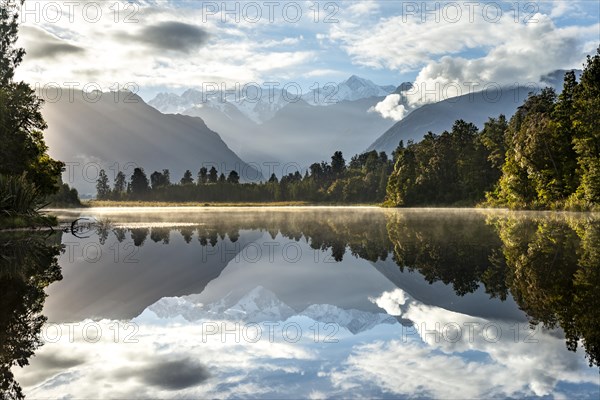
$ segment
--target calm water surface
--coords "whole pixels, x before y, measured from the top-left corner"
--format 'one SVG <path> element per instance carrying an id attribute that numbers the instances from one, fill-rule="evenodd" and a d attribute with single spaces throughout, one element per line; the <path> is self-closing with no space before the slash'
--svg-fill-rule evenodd
<path id="1" fill-rule="evenodd" d="M 598 398 L 600 394 L 598 359 L 600 352 L 600 216 L 587 214 L 515 213 L 479 210 L 385 210 L 373 208 L 156 208 L 61 210 L 55 212 L 64 223 L 87 217 L 56 235 L 0 235 L 2 247 L 0 346 L 4 391 L 15 393 L 21 388 L 27 398 L 299 398 L 348 397 L 393 398 L 486 398 L 493 397 Z"/>

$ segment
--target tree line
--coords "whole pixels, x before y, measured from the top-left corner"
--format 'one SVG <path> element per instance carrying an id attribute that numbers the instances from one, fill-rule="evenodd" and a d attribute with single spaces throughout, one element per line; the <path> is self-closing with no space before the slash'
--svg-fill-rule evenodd
<path id="1" fill-rule="evenodd" d="M 373 151 L 356 155 L 347 163 L 341 151 L 336 151 L 332 156 L 330 162 L 313 163 L 303 175 L 298 171 L 283 176 L 279 178 L 273 173 L 266 182 L 254 183 L 241 183 L 239 173 L 234 170 L 227 174 L 220 172 L 213 166 L 209 169 L 201 167 L 195 177 L 191 170 L 187 170 L 178 182 L 172 183 L 169 170 L 155 171 L 148 177 L 143 168 L 135 168 L 129 179 L 121 171 L 116 174 L 112 187 L 104 170 L 100 171 L 96 186 L 98 200 L 186 201 L 193 201 L 197 202 L 210 201 L 263 202 L 292 201 L 362 203 L 378 203 L 384 200 L 388 178 L 393 168 L 393 160 L 388 159 L 386 153 Z"/>
<path id="2" fill-rule="evenodd" d="M 502 114 L 497 118 L 490 118 L 480 132 L 473 124 L 460 120 L 455 123 L 451 131 L 437 135 L 429 132 L 420 143 L 409 142 L 406 148 L 402 142 L 396 151 L 397 159 L 387 187 L 386 205 L 393 206 L 444 205 L 474 205 L 482 202 L 494 206 L 504 206 L 513 209 L 593 209 L 600 204 L 600 46 L 595 56 L 589 56 L 578 83 L 574 71 L 566 72 L 562 91 L 559 96 L 552 88 L 545 88 L 538 94 L 531 94 L 509 121 Z"/>
<path id="3" fill-rule="evenodd" d="M 239 173 L 231 171 L 227 176 L 215 168 L 199 170 L 195 178 L 189 169 L 176 185 L 170 182 L 169 170 L 155 171 L 148 178 L 143 169 L 137 168 L 128 181 L 123 173 L 117 174 L 112 190 L 103 170 L 97 184 L 98 199 L 185 201 L 250 201 L 254 202 L 293 201 L 344 203 L 382 203 L 393 207 L 435 205 L 472 206 L 480 204 L 518 209 L 596 209 L 600 203 L 600 82 L 600 47 L 595 56 L 589 56 L 579 83 L 573 71 L 566 72 L 562 91 L 559 96 L 552 88 L 545 88 L 538 94 L 531 94 L 509 120 L 503 115 L 488 120 L 481 131 L 474 124 L 461 120 L 456 121 L 451 130 L 438 134 L 428 132 L 420 142 L 400 143 L 390 160 L 384 152 L 373 151 L 354 156 L 347 164 L 341 152 L 336 151 L 329 162 L 313 163 L 303 176 L 299 171 L 279 178 L 273 174 L 266 183 L 240 183 Z"/>

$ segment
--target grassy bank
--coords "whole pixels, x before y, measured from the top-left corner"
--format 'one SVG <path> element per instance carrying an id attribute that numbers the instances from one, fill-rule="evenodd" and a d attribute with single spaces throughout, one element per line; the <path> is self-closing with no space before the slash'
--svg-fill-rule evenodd
<path id="1" fill-rule="evenodd" d="M 143 201 L 137 201 L 133 200 L 129 201 L 97 200 L 82 201 L 83 207 L 266 207 L 305 206 L 378 206 L 375 204 L 350 204 L 328 203 L 315 203 L 300 201 L 263 202 L 185 202 Z"/>

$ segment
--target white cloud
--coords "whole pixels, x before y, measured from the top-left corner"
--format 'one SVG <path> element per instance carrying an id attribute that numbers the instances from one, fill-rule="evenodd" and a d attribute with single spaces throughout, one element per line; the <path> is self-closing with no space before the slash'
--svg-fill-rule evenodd
<path id="1" fill-rule="evenodd" d="M 331 379 L 335 386 L 348 390 L 366 381 L 371 382 L 396 395 L 413 395 L 440 398 L 474 398 L 540 396 L 553 394 L 559 381 L 597 384 L 597 371 L 593 368 L 588 368 L 581 354 L 577 357 L 566 349 L 564 337 L 538 329 L 531 337 L 522 325 L 473 317 L 424 304 L 414 299 L 399 288 L 372 300 L 379 305 L 412 321 L 416 328 L 406 329 L 400 338 L 387 341 L 376 341 L 355 347 L 355 352 L 347 358 L 346 367 L 332 372 Z M 471 356 L 468 352 L 486 354 L 485 358 Z"/>
<path id="2" fill-rule="evenodd" d="M 298 398 L 365 397 L 415 396 L 420 397 L 463 398 L 517 397 L 555 395 L 560 383 L 583 384 L 586 391 L 598 384 L 596 369 L 588 367 L 581 351 L 575 353 L 567 350 L 564 339 L 558 332 L 535 331 L 532 337 L 522 324 L 473 317 L 422 303 L 400 289 L 393 289 L 370 300 L 391 313 L 411 321 L 415 325 L 382 324 L 356 335 L 340 334 L 336 343 L 314 342 L 315 321 L 305 317 L 294 316 L 270 330 L 264 326 L 262 338 L 253 344 L 242 337 L 255 337 L 253 333 L 244 334 L 244 326 L 216 319 L 189 322 L 174 313 L 162 319 L 148 309 L 132 321 L 140 328 L 132 338 L 138 343 L 123 342 L 133 325 L 126 328 L 123 322 L 105 320 L 97 323 L 103 335 L 97 343 L 83 340 L 82 328 L 89 320 L 73 325 L 61 324 L 63 335 L 57 343 L 47 343 L 39 349 L 27 368 L 12 368 L 18 381 L 23 384 L 27 396 L 37 398 L 68 396 L 76 398 L 110 398 L 183 397 L 198 398 L 281 397 L 292 392 Z M 306 334 L 296 343 L 284 341 L 282 327 L 288 322 L 298 324 Z M 56 337 L 56 329 L 47 330 L 47 338 Z M 172 369 L 186 372 L 181 376 L 173 373 Z M 96 338 L 93 328 L 87 337 Z M 233 332 L 241 330 L 239 341 Z M 174 378 L 167 380 L 162 373 Z"/>
<path id="3" fill-rule="evenodd" d="M 132 82 L 143 88 L 153 86 L 200 88 L 203 82 L 217 82 L 226 84 L 271 81 L 304 69 L 315 57 L 314 51 L 306 46 L 300 47 L 304 39 L 303 35 L 272 35 L 268 29 L 277 30 L 277 23 L 270 27 L 265 20 L 255 25 L 243 20 L 239 23 L 220 23 L 217 17 L 203 21 L 202 8 L 194 8 L 192 3 L 183 4 L 183 9 L 164 2 L 154 3 L 143 2 L 133 15 L 138 23 L 124 23 L 133 8 L 124 8 L 116 15 L 114 3 L 93 3 L 102 5 L 101 18 L 95 23 L 83 17 L 84 2 L 75 7 L 72 21 L 67 14 L 56 21 L 45 18 L 46 2 L 26 2 L 27 10 L 39 10 L 37 22 L 35 12 L 25 15 L 18 44 L 29 51 L 17 73 L 17 78 L 42 85 L 53 82 L 63 85 L 68 82 L 97 83 L 104 89 Z M 154 34 L 154 27 L 163 28 L 170 36 Z M 41 46 L 40 37 L 45 39 L 46 47 Z"/>
<path id="4" fill-rule="evenodd" d="M 336 75 L 341 75 L 340 71 L 332 69 L 315 69 L 305 74 L 305 76 L 310 77 L 318 77 Z"/>
<path id="5" fill-rule="evenodd" d="M 374 106 L 370 111 L 378 112 L 381 116 L 397 121 L 403 119 L 407 112 L 405 106 L 399 103 L 400 99 L 400 94 L 390 94 L 383 100 Z"/>
<path id="6" fill-rule="evenodd" d="M 350 13 L 362 17 L 374 13 L 380 9 L 380 6 L 377 1 L 371 0 L 363 0 L 361 1 L 355 1 L 350 4 L 346 10 Z"/>
<path id="7" fill-rule="evenodd" d="M 408 110 L 404 110 L 390 96 L 375 107 L 385 117 L 400 118 L 421 105 L 477 90 L 488 84 L 510 85 L 517 83 L 539 82 L 541 76 L 558 69 L 579 68 L 588 53 L 593 52 L 597 43 L 600 24 L 596 22 L 587 26 L 557 26 L 549 15 L 538 13 L 527 19 L 523 18 L 516 23 L 513 14 L 505 10 L 495 23 L 480 12 L 475 12 L 472 18 L 464 9 L 461 18 L 454 23 L 449 23 L 449 12 L 440 11 L 440 21 L 430 16 L 423 22 L 420 13 L 381 18 L 375 26 L 361 23 L 360 19 L 347 21 L 330 28 L 329 39 L 336 42 L 343 48 L 356 64 L 377 69 L 386 69 L 402 71 L 419 70 L 413 89 L 406 92 Z M 554 9 L 554 14 L 566 12 L 559 3 Z"/>
<path id="8" fill-rule="evenodd" d="M 377 305 L 381 308 L 385 310 L 389 315 L 398 316 L 402 315 L 402 312 L 400 306 L 405 305 L 407 298 L 404 291 L 400 289 L 395 289 L 397 290 L 382 293 L 380 297 L 374 298 L 370 298 L 369 300 Z"/>

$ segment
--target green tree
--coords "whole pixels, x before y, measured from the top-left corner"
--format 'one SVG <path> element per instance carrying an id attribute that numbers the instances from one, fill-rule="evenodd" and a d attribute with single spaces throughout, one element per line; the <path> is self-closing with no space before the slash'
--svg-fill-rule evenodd
<path id="1" fill-rule="evenodd" d="M 460 203 L 473 204 L 484 199 L 486 191 L 492 188 L 499 174 L 496 169 L 495 173 L 489 159 L 489 153 L 481 142 L 479 133 L 474 124 L 459 120 L 454 123 L 452 132 L 443 132 L 440 136 L 429 132 L 420 143 L 409 142 L 406 148 L 401 144 L 394 153 L 396 161 L 393 171 L 388 179 L 386 204 L 392 206 L 407 206 L 429 204 L 455 204 Z M 379 168 L 384 170 L 389 168 L 387 158 L 375 153 L 366 158 L 365 165 L 368 170 Z M 383 192 L 382 179 L 380 175 L 378 192 Z"/>
<path id="2" fill-rule="evenodd" d="M 517 111 L 510 121 L 506 134 L 507 149 L 505 162 L 503 166 L 503 173 L 499 183 L 500 191 L 500 200 L 511 208 L 523 208 L 536 206 L 537 195 L 536 186 L 542 190 L 545 180 L 543 175 L 548 173 L 548 168 L 552 162 L 550 153 L 546 151 L 546 144 L 545 135 L 540 133 L 543 129 L 547 132 L 552 128 L 549 117 L 554 107 L 556 95 L 552 89 L 547 88 L 537 95 L 530 95 L 523 105 L 519 107 Z M 528 172 L 527 167 L 532 168 L 533 175 Z M 538 179 L 535 183 L 533 179 Z"/>
<path id="3" fill-rule="evenodd" d="M 180 181 L 181 185 L 190 185 L 194 183 L 194 182 L 191 171 L 190 170 L 186 170 L 184 174 L 184 175 Z"/>
<path id="4" fill-rule="evenodd" d="M 139 168 L 135 168 L 130 180 L 131 194 L 136 198 L 140 198 L 144 196 L 148 192 L 149 188 L 149 184 L 148 179 L 143 169 L 138 167 Z"/>
<path id="5" fill-rule="evenodd" d="M 198 173 L 198 184 L 206 184 L 208 180 L 208 171 L 206 167 L 201 167 Z"/>
<path id="6" fill-rule="evenodd" d="M 235 184 L 239 184 L 240 178 L 238 173 L 234 170 L 232 170 L 229 174 L 227 178 L 227 182 L 230 183 Z"/>
<path id="7" fill-rule="evenodd" d="M 170 173 L 169 169 L 163 169 L 162 173 L 164 186 L 168 186 L 171 185 L 170 177 Z"/>
<path id="8" fill-rule="evenodd" d="M 110 197 L 111 191 L 109 184 L 108 176 L 106 174 L 104 169 L 100 169 L 99 176 L 97 180 L 96 186 L 97 194 L 97 198 L 101 200 L 107 199 Z"/>
<path id="9" fill-rule="evenodd" d="M 346 170 L 346 162 L 341 151 L 336 151 L 331 158 L 331 168 L 332 172 L 335 177 L 340 177 Z"/>
<path id="10" fill-rule="evenodd" d="M 15 44 L 18 38 L 18 15 L 13 11 L 18 2 L 11 0 L 7 0 L 0 3 L 0 144 L 0 174 L 19 175 L 27 172 L 27 178 L 38 186 L 41 194 L 46 195 L 54 193 L 58 190 L 60 175 L 64 167 L 63 163 L 52 159 L 47 153 L 48 148 L 44 141 L 42 131 L 47 127 L 41 113 L 42 100 L 37 97 L 33 89 L 24 82 L 13 82 L 14 70 L 21 62 L 25 52 L 23 48 L 15 48 Z"/>
<path id="11" fill-rule="evenodd" d="M 65 183 L 61 184 L 58 192 L 50 196 L 45 200 L 53 206 L 58 207 L 65 207 L 74 206 L 78 207 L 81 206 L 77 190 L 74 188 L 69 187 L 69 185 Z"/>
<path id="12" fill-rule="evenodd" d="M 163 186 L 163 175 L 161 172 L 155 171 L 150 175 L 150 184 L 152 188 L 152 189 L 156 189 L 162 186 Z"/>
<path id="13" fill-rule="evenodd" d="M 213 165 L 209 171 L 208 180 L 209 183 L 216 183 L 218 179 L 218 172 L 217 170 Z"/>
<path id="14" fill-rule="evenodd" d="M 496 168 L 499 172 L 502 168 L 506 155 L 506 147 L 505 134 L 508 127 L 508 123 L 504 115 L 501 115 L 497 118 L 489 118 L 487 122 L 484 124 L 484 128 L 481 133 L 481 142 L 489 152 L 489 156 L 488 158 L 494 168 Z"/>
<path id="15" fill-rule="evenodd" d="M 12 82 L 14 75 L 14 70 L 22 61 L 25 51 L 23 48 L 14 48 L 18 37 L 18 21 L 19 15 L 14 11 L 19 3 L 22 5 L 24 0 L 17 1 L 5 0 L 0 5 L 0 85 L 5 86 Z"/>
<path id="16" fill-rule="evenodd" d="M 575 112 L 573 124 L 575 130 L 574 145 L 580 170 L 580 185 L 577 190 L 576 197 L 583 200 L 588 204 L 600 204 L 600 111 L 600 65 L 600 45 L 594 57 L 588 56 L 586 64 L 579 83 L 573 96 Z"/>
<path id="17" fill-rule="evenodd" d="M 117 175 L 115 177 L 113 188 L 113 196 L 118 199 L 121 198 L 126 191 L 126 178 L 125 174 L 121 171 L 118 171 Z"/>

